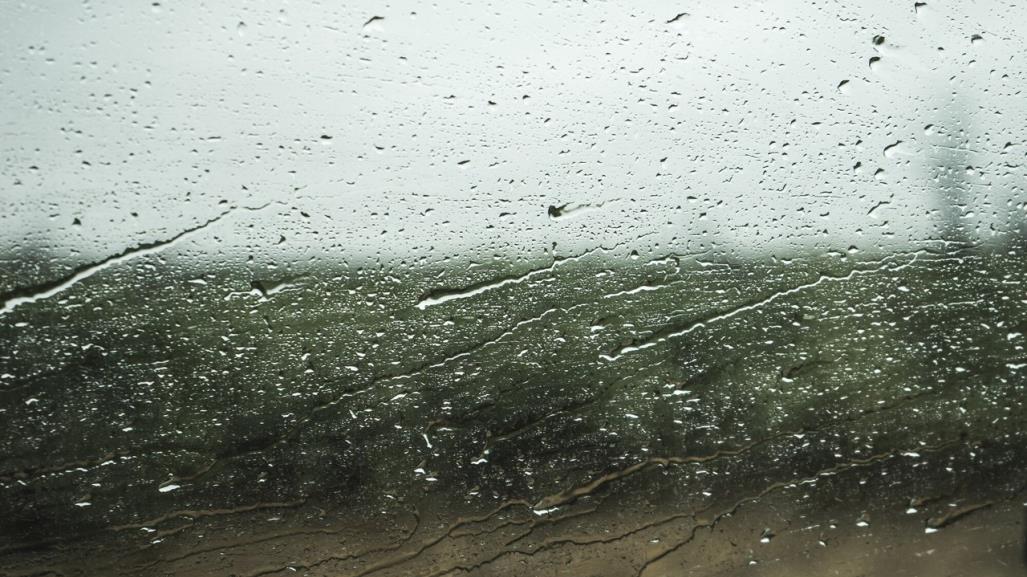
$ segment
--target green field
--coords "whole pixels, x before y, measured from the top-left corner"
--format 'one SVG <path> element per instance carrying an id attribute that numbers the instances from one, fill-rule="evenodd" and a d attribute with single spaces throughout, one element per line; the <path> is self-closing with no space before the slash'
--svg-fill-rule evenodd
<path id="1" fill-rule="evenodd" d="M 787 259 L 732 259 L 719 255 L 661 255 L 653 259 L 605 248 L 542 262 L 493 262 L 467 269 L 438 265 L 385 269 L 325 265 L 258 268 L 228 261 L 202 270 L 149 256 L 95 275 L 54 297 L 18 307 L 0 321 L 0 575 L 701 575 L 947 574 L 958 561 L 961 574 L 1020 575 L 1022 502 L 1027 496 L 1027 255 L 1016 247 L 991 251 L 954 248 L 879 255 L 835 254 Z"/>

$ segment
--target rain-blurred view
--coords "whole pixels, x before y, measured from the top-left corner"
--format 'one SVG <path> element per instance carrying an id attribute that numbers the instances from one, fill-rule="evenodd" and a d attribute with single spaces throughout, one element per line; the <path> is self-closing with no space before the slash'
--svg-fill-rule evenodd
<path id="1" fill-rule="evenodd" d="M 1027 4 L 994 0 L 659 2 L 560 0 L 541 2 L 0 1 L 0 577 L 331 577 L 1024 576 L 1027 564 Z"/>

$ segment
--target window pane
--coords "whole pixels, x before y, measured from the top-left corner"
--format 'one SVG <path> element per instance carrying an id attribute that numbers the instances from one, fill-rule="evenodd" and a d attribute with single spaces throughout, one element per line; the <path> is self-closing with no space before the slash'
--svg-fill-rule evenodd
<path id="1" fill-rule="evenodd" d="M 9 575 L 457 576 L 1023 575 L 1027 488 L 1027 224 L 1024 26 L 1027 4 L 993 2 L 693 2 L 681 5 L 628 2 L 255 3 L 57 2 L 0 2 L 0 473 L 0 574 Z"/>

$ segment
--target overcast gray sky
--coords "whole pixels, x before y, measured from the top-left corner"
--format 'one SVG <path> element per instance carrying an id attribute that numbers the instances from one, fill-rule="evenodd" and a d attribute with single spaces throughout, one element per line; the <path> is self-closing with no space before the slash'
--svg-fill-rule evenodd
<path id="1" fill-rule="evenodd" d="M 0 2 L 0 156 L 0 241 L 9 275 L 29 247 L 67 262 L 86 262 L 178 234 L 237 206 L 268 208 L 231 213 L 174 246 L 175 257 L 203 259 L 214 253 L 257 253 L 273 258 L 317 255 L 349 260 L 368 255 L 479 258 L 484 255 L 536 255 L 556 244 L 564 254 L 624 242 L 636 249 L 693 248 L 712 241 L 741 252 L 912 245 L 937 236 L 938 219 L 960 219 L 985 237 L 1024 220 L 1025 82 L 1024 3 L 933 1 L 915 9 L 913 1 L 837 2 L 479 2 L 399 3 L 67 2 Z M 947 207 L 938 190 L 947 187 L 962 206 Z M 956 167 L 958 174 L 938 174 L 937 166 Z M 555 220 L 547 208 L 564 207 Z"/>

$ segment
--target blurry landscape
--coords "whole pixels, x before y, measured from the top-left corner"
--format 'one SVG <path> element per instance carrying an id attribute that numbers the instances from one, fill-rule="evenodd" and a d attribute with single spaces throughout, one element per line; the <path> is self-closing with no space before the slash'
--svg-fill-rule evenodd
<path id="1" fill-rule="evenodd" d="M 1020 575 L 1021 520 L 1027 482 L 1025 254 L 1021 245 L 990 252 L 952 243 L 877 257 L 843 254 L 762 261 L 706 261 L 703 255 L 671 254 L 644 260 L 624 246 L 510 271 L 500 263 L 470 271 L 339 271 L 297 268 L 257 278 L 243 267 L 171 267 L 153 255 L 98 274 L 56 297 L 12 310 L 0 330 L 3 370 L 3 571 L 9 575 L 441 575 L 445 574 L 732 575 L 753 566 L 758 574 L 939 574 Z"/>

